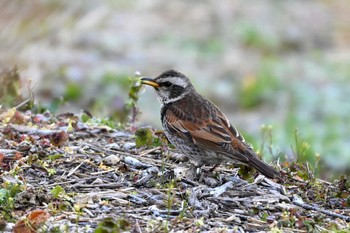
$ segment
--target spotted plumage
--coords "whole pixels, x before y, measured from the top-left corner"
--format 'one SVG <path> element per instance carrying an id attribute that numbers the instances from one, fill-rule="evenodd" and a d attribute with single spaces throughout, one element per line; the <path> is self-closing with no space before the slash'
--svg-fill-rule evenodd
<path id="1" fill-rule="evenodd" d="M 142 83 L 154 87 L 157 95 L 161 103 L 161 120 L 167 137 L 172 144 L 179 150 L 187 156 L 199 166 L 204 165 L 216 165 L 225 162 L 232 162 L 254 167 L 264 175 L 271 178 L 280 176 L 272 167 L 259 159 L 251 147 L 233 125 L 229 121 L 225 115 L 212 103 L 198 93 L 197 93 L 190 80 L 184 75 L 174 70 L 170 70 L 163 73 L 154 79 L 146 78 L 142 78 Z"/>

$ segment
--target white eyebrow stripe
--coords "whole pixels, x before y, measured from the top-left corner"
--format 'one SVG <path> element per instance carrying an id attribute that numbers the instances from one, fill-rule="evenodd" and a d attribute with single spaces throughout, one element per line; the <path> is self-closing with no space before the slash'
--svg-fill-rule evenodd
<path id="1" fill-rule="evenodd" d="M 175 85 L 181 86 L 184 87 L 188 86 L 188 83 L 184 80 L 181 78 L 176 78 L 172 77 L 170 78 L 162 78 L 161 81 L 164 82 L 168 82 L 166 81 L 173 83 Z"/>

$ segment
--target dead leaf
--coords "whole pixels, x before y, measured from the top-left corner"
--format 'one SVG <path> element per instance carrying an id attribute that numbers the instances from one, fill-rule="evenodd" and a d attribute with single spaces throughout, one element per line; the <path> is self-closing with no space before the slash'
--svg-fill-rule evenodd
<path id="1" fill-rule="evenodd" d="M 47 212 L 43 210 L 34 210 L 27 215 L 25 219 L 18 221 L 13 228 L 13 232 L 16 233 L 35 233 L 40 226 L 50 217 L 50 214 Z"/>
<path id="2" fill-rule="evenodd" d="M 25 123 L 25 118 L 24 114 L 18 111 L 16 111 L 11 118 L 10 117 L 9 123 L 17 124 L 21 124 Z"/>
<path id="3" fill-rule="evenodd" d="M 60 131 L 62 132 L 57 132 L 52 134 L 50 138 L 51 144 L 53 144 L 55 146 L 60 147 L 69 139 L 69 135 L 64 131 Z"/>

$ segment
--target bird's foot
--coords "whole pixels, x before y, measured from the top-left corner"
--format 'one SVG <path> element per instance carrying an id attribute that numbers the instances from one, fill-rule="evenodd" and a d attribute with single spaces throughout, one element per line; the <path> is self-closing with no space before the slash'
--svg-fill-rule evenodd
<path id="1" fill-rule="evenodd" d="M 181 178 L 185 178 L 191 180 L 197 181 L 199 176 L 201 173 L 201 168 L 195 165 L 191 164 L 189 165 L 191 166 L 180 166 L 175 168 L 174 171 L 176 177 Z"/>

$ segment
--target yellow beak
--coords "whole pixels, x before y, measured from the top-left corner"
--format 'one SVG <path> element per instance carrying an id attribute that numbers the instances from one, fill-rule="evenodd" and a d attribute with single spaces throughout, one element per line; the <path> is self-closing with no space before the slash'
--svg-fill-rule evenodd
<path id="1" fill-rule="evenodd" d="M 150 78 L 142 78 L 141 81 L 142 85 L 143 84 L 149 85 L 156 88 L 159 87 L 159 84 L 152 79 Z"/>

